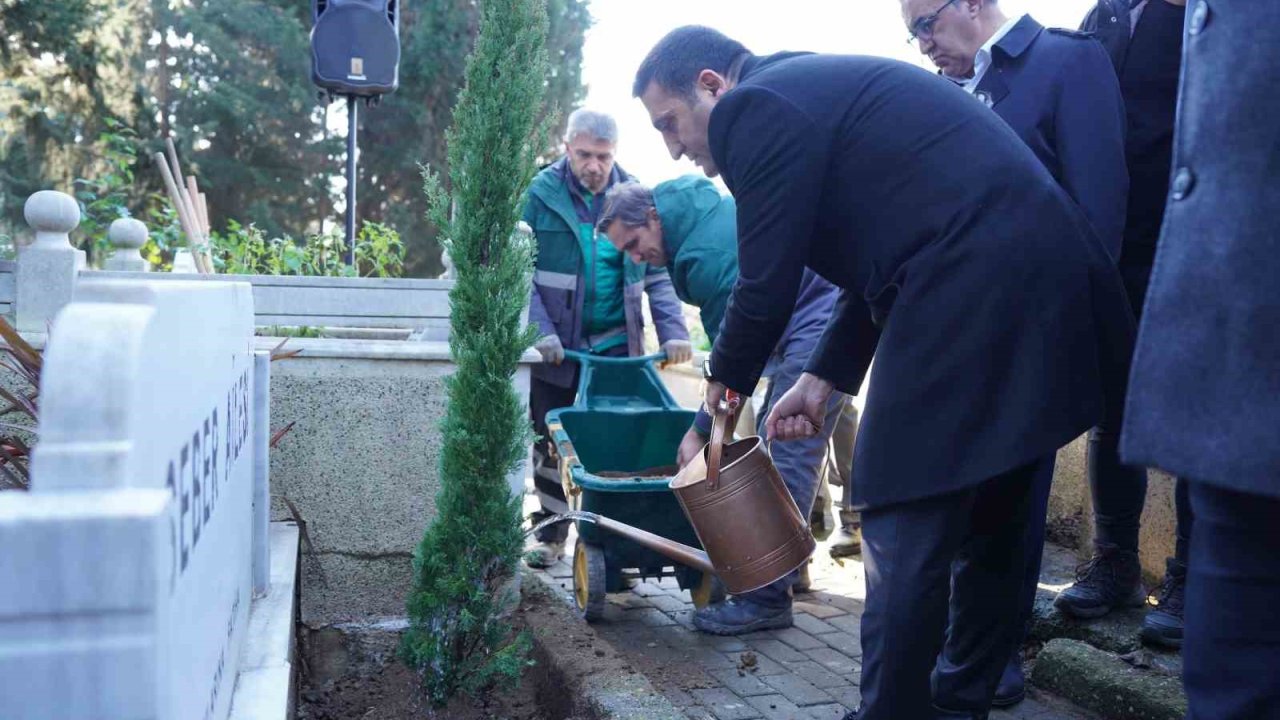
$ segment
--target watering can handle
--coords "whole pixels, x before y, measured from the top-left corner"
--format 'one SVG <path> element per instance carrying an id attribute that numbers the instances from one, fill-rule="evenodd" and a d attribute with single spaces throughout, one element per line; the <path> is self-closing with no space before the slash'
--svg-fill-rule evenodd
<path id="1" fill-rule="evenodd" d="M 736 392 L 726 389 L 724 398 L 718 407 L 713 410 L 713 419 L 711 437 L 708 446 L 707 474 L 706 481 L 708 490 L 712 491 L 717 490 L 726 435 L 730 433 L 729 427 L 736 414 L 740 404 L 740 396 Z"/>

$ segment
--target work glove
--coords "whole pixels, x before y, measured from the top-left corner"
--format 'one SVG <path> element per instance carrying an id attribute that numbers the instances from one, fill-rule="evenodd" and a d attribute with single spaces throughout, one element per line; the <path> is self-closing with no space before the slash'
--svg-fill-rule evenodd
<path id="1" fill-rule="evenodd" d="M 562 363 L 565 357 L 565 352 L 562 343 L 556 334 L 550 334 L 543 337 L 536 342 L 534 346 L 537 351 L 542 355 L 543 362 L 558 365 Z"/>
<path id="2" fill-rule="evenodd" d="M 662 348 L 667 357 L 666 363 L 672 365 L 687 364 L 692 358 L 692 346 L 690 341 L 686 340 L 672 339 L 663 344 Z"/>

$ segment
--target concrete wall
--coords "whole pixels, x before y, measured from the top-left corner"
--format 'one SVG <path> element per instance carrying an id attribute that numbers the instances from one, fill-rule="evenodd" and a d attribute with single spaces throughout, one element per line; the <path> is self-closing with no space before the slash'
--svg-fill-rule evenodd
<path id="1" fill-rule="evenodd" d="M 1048 534 L 1052 541 L 1077 550 L 1082 561 L 1091 553 L 1093 540 L 1092 503 L 1086 472 L 1086 438 L 1082 436 L 1059 451 L 1049 509 Z M 1166 473 L 1152 469 L 1148 474 L 1148 488 L 1139 541 L 1141 559 L 1146 580 L 1151 585 L 1158 583 L 1164 575 L 1166 558 L 1173 555 L 1176 535 L 1176 516 L 1174 502 L 1174 478 Z"/>
<path id="2" fill-rule="evenodd" d="M 364 623 L 404 615 L 404 604 L 412 580 L 411 555 L 436 512 L 435 499 L 440 487 L 439 463 L 441 440 L 438 427 L 446 406 L 444 378 L 453 372 L 445 343 L 314 339 L 290 339 L 285 349 L 302 349 L 301 356 L 272 364 L 271 415 L 274 430 L 296 420 L 293 429 L 270 454 L 274 519 L 291 518 L 284 497 L 297 506 L 312 546 L 304 539 L 302 573 L 302 621 L 312 628 L 343 623 Z M 528 397 L 528 365 L 521 365 L 516 388 Z M 509 479 L 513 492 L 523 492 L 523 467 Z M 279 340 L 262 338 L 259 346 L 273 346 Z"/>

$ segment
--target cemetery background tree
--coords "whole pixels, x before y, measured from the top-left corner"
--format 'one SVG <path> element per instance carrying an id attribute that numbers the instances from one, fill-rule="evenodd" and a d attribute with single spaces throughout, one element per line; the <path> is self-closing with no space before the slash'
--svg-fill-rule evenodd
<path id="1" fill-rule="evenodd" d="M 50 187 L 69 191 L 77 177 L 93 180 L 113 170 L 108 152 L 111 117 L 135 131 L 139 148 L 123 210 L 155 224 L 147 211 L 154 193 L 162 191 L 150 155 L 162 148 L 159 139 L 172 130 L 184 163 L 207 192 L 214 229 L 223 230 L 229 220 L 256 225 L 269 235 L 300 236 L 342 224 L 333 179 L 342 175 L 343 131 L 331 132 L 309 76 L 310 5 L 298 0 L 200 0 L 178 3 L 163 0 L 10 0 L 0 3 L 0 236 L 24 233 L 22 206 L 30 192 Z M 434 228 L 422 213 L 414 161 L 445 168 L 444 136 L 478 24 L 478 7 L 474 0 L 437 0 L 402 4 L 401 88 L 373 112 L 361 113 L 360 218 L 385 223 L 399 232 L 407 246 L 406 275 L 433 276 L 442 271 Z M 552 106 L 569 110 L 584 96 L 580 70 L 584 33 L 589 24 L 588 0 L 549 0 L 549 47 L 552 59 L 544 75 Z"/>
<path id="2" fill-rule="evenodd" d="M 549 123 L 542 121 L 545 86 L 547 18 L 545 0 L 483 0 L 479 33 L 447 138 L 451 193 L 431 170 L 423 172 L 432 221 L 442 229 L 443 243 L 455 264 L 456 284 L 451 293 L 451 351 L 458 370 L 448 381 L 448 404 L 442 426 L 441 490 L 437 499 L 438 516 L 425 533 L 414 557 L 414 587 L 408 602 L 410 625 L 402 647 L 406 660 L 421 671 L 426 691 L 438 704 L 459 690 L 474 693 L 499 680 L 518 678 L 528 646 L 527 637 L 512 638 L 510 626 L 499 614 L 512 605 L 511 585 L 522 547 L 520 498 L 511 493 L 506 479 L 523 458 L 531 435 L 526 410 L 511 385 L 519 359 L 534 340 L 535 330 L 522 324 L 522 313 L 528 301 L 533 253 L 531 237 L 514 232 Z"/>

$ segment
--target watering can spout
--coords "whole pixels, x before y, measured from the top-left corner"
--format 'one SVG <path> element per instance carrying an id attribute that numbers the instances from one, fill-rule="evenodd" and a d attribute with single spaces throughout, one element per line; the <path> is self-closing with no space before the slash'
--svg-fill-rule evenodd
<path id="1" fill-rule="evenodd" d="M 565 519 L 576 519 L 592 523 L 597 527 L 629 539 L 674 561 L 705 573 L 715 574 L 715 569 L 707 554 L 703 551 L 624 523 L 591 512 L 573 511 L 562 516 Z"/>

